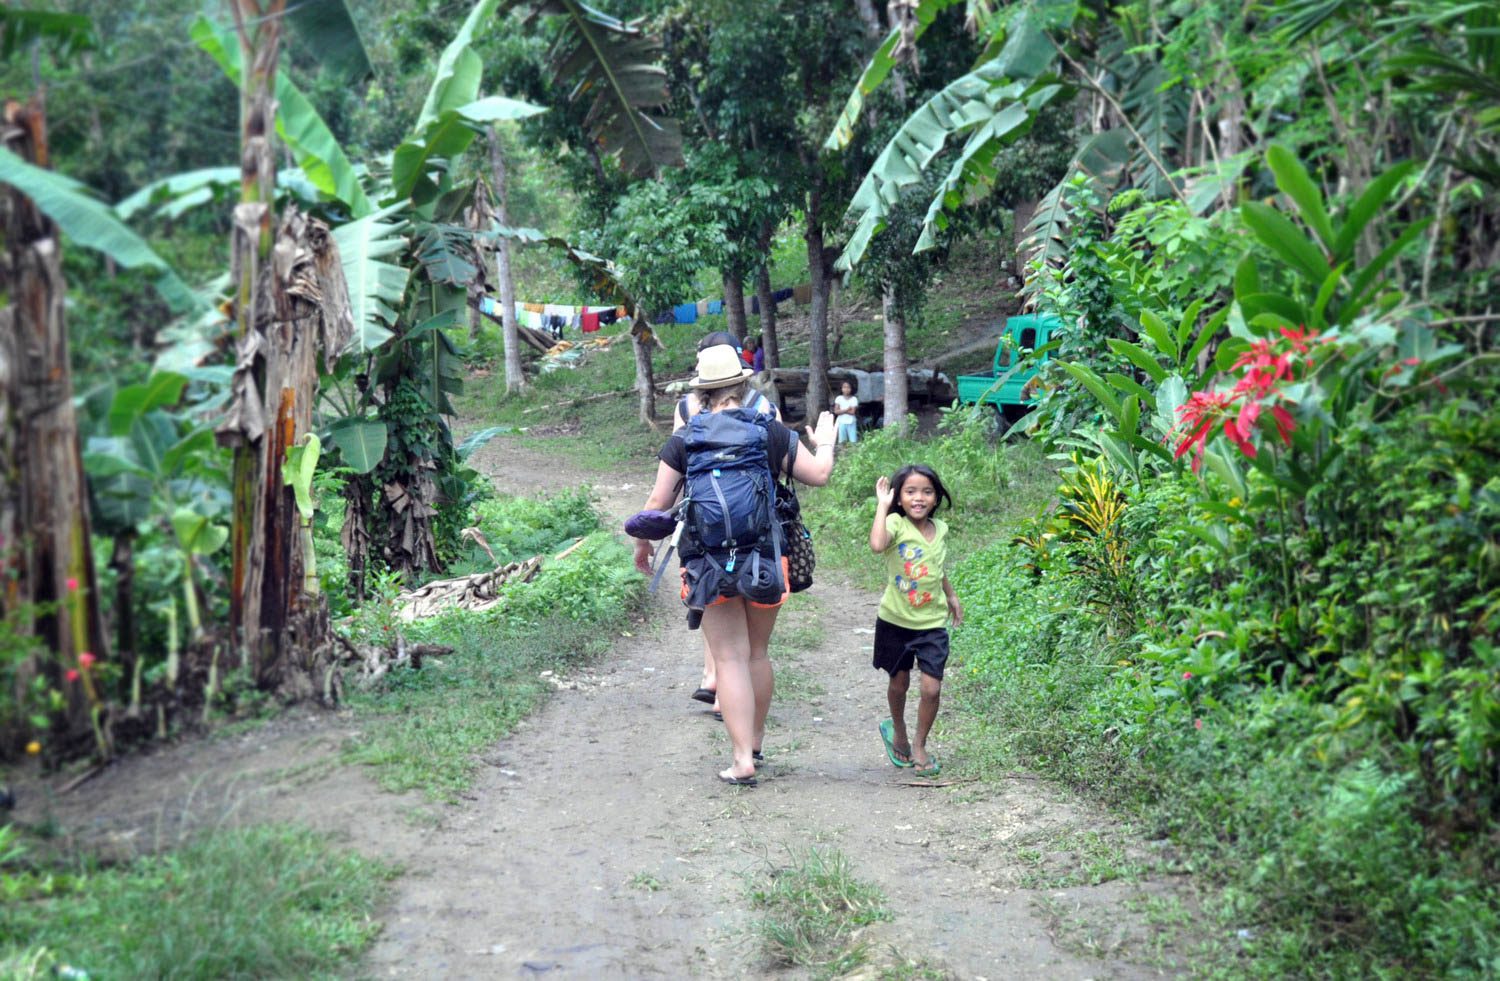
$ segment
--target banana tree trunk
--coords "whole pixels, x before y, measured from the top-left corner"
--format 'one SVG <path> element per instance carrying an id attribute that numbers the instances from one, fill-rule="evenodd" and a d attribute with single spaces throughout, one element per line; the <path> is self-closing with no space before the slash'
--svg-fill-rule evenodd
<path id="1" fill-rule="evenodd" d="M 216 432 L 221 442 L 234 448 L 231 602 L 232 653 L 225 666 L 247 665 L 258 686 L 297 697 L 320 691 L 322 661 L 330 653 L 331 637 L 324 597 L 303 592 L 306 557 L 293 491 L 281 478 L 287 449 L 305 439 L 316 399 L 319 355 L 331 362 L 353 334 L 353 320 L 338 253 L 326 226 L 291 209 L 277 228 L 274 212 L 274 86 L 285 0 L 234 0 L 233 5 L 244 67 L 241 100 L 241 199 L 234 212 L 231 248 L 238 350 L 230 412 Z"/>
<path id="2" fill-rule="evenodd" d="M 0 225 L 4 232 L 0 261 L 0 295 L 10 300 L 0 311 L 0 574 L 0 611 L 21 634 L 34 634 L 49 651 L 17 665 L 15 695 L 19 698 L 39 674 L 66 695 L 62 737 L 70 749 L 86 743 L 94 729 L 90 716 L 103 702 L 93 672 L 79 662 L 85 651 L 102 661 L 108 652 L 90 540 L 90 525 L 75 414 L 64 309 L 65 293 L 58 228 L 31 200 L 10 187 L 0 194 Z M 45 168 L 49 162 L 44 109 L 38 99 L 27 105 L 8 100 L 4 108 L 4 145 L 28 161 Z M 102 756 L 109 753 L 107 737 L 97 743 Z M 76 670 L 76 681 L 64 680 Z"/>
<path id="3" fill-rule="evenodd" d="M 907 435 L 909 402 L 908 391 L 908 359 L 904 316 L 896 298 L 893 288 L 888 285 L 883 288 L 882 298 L 884 330 L 884 426 L 895 428 L 902 436 Z"/>

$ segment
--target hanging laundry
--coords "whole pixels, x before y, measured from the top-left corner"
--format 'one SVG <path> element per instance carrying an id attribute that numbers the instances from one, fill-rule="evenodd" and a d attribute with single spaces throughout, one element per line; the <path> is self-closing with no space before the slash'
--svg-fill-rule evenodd
<path id="1" fill-rule="evenodd" d="M 581 331 L 584 333 L 592 333 L 600 330 L 601 322 L 601 314 L 597 313 L 583 313 L 581 316 Z"/>
<path id="2" fill-rule="evenodd" d="M 713 300 L 708 302 L 707 309 L 707 314 L 719 314 L 723 312 L 723 299 L 718 300 Z"/>
<path id="3" fill-rule="evenodd" d="M 698 317 L 706 316 L 709 312 L 709 301 L 706 299 L 701 299 L 696 302 L 696 309 Z"/>
<path id="4" fill-rule="evenodd" d="M 496 308 L 495 301 L 490 297 L 481 297 L 479 308 L 481 313 L 486 314 L 493 315 Z"/>
<path id="5" fill-rule="evenodd" d="M 602 325 L 613 325 L 619 318 L 619 311 L 614 308 L 609 308 L 598 314 L 598 322 Z"/>
<path id="6" fill-rule="evenodd" d="M 812 299 L 812 285 L 809 283 L 800 285 L 794 288 L 793 293 L 794 302 L 800 305 L 806 305 L 811 303 Z"/>
<path id="7" fill-rule="evenodd" d="M 685 303 L 675 306 L 672 311 L 673 319 L 677 324 L 692 324 L 696 322 L 697 318 L 697 305 L 694 303 Z"/>
<path id="8" fill-rule="evenodd" d="M 674 311 L 670 308 L 655 315 L 652 319 L 651 324 L 656 325 L 670 324 L 674 322 Z"/>
<path id="9" fill-rule="evenodd" d="M 787 300 L 792 298 L 795 292 L 794 288 L 787 288 L 775 291 L 772 295 L 772 302 L 778 305 Z"/>
<path id="10" fill-rule="evenodd" d="M 540 314 L 544 312 L 545 306 L 544 304 L 536 303 L 524 303 L 522 305 L 527 312 Z"/>

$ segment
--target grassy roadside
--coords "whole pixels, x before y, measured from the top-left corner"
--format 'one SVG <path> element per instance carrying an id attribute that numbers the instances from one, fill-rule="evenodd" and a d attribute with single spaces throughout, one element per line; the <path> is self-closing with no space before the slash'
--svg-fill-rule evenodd
<path id="1" fill-rule="evenodd" d="M 335 847 L 326 836 L 289 826 L 220 830 L 200 836 L 173 851 L 107 867 L 87 860 L 37 860 L 0 828 L 0 978 L 108 978 L 331 977 L 369 944 L 381 928 L 373 915 L 395 868 Z"/>

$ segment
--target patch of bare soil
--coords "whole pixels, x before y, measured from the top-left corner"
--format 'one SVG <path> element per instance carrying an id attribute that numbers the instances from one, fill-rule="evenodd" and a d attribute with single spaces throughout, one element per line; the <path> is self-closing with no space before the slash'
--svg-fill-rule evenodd
<path id="1" fill-rule="evenodd" d="M 700 681 L 701 638 L 685 629 L 679 602 L 663 589 L 644 623 L 620 638 L 608 656 L 556 681 L 557 695 L 490 752 L 467 802 L 433 810 L 415 798 L 384 793 L 361 770 L 335 765 L 337 746 L 355 722 L 339 714 L 299 714 L 244 734 L 185 744 L 123 762 L 67 794 L 51 797 L 34 785 L 23 792 L 23 819 L 51 815 L 67 833 L 128 848 L 169 841 L 185 827 L 220 821 L 298 820 L 338 832 L 355 848 L 402 863 L 383 933 L 358 974 L 383 977 L 527 977 L 557 971 L 576 977 L 736 977 L 773 972 L 754 941 L 747 878 L 812 845 L 842 849 L 856 876 L 881 888 L 894 919 L 866 931 L 875 967 L 911 957 L 954 978 L 1138 978 L 1167 973 L 1159 931 L 1125 908 L 1170 892 L 1162 883 L 1083 885 L 1101 834 L 1130 855 L 1150 851 L 1118 832 L 1110 818 L 1035 777 L 924 787 L 887 763 L 875 725 L 885 713 L 883 678 L 868 665 L 877 597 L 824 575 L 811 592 L 791 599 L 777 632 L 808 649 L 775 651 L 781 690 L 772 712 L 759 788 L 728 788 L 714 777 L 729 759 L 724 728 L 688 696 Z M 650 472 L 599 477 L 501 439 L 473 459 L 506 492 L 555 491 L 590 479 L 615 520 L 635 510 L 645 495 Z M 964 747 L 937 738 L 933 751 L 960 774 Z"/>

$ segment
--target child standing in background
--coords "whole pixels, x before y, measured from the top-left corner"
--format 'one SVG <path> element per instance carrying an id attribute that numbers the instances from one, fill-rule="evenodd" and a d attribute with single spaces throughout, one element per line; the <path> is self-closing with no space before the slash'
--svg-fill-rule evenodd
<path id="1" fill-rule="evenodd" d="M 858 443 L 857 414 L 860 400 L 855 396 L 853 385 L 848 380 L 841 382 L 840 395 L 834 398 L 834 410 L 836 425 L 836 439 L 838 443 Z"/>
<path id="2" fill-rule="evenodd" d="M 952 500 L 935 471 L 923 465 L 906 465 L 891 478 L 880 477 L 875 488 L 877 507 L 869 538 L 870 548 L 885 559 L 886 586 L 879 608 L 874 641 L 874 667 L 889 672 L 888 702 L 892 717 L 879 725 L 887 756 L 896 767 L 916 767 L 916 776 L 931 777 L 941 773 L 940 763 L 926 751 L 926 742 L 939 708 L 942 680 L 949 651 L 948 622 L 961 627 L 963 610 L 945 572 L 947 523 L 933 516 L 944 501 L 951 507 Z M 920 697 L 915 738 L 910 740 L 904 715 L 913 664 L 920 670 Z"/>

